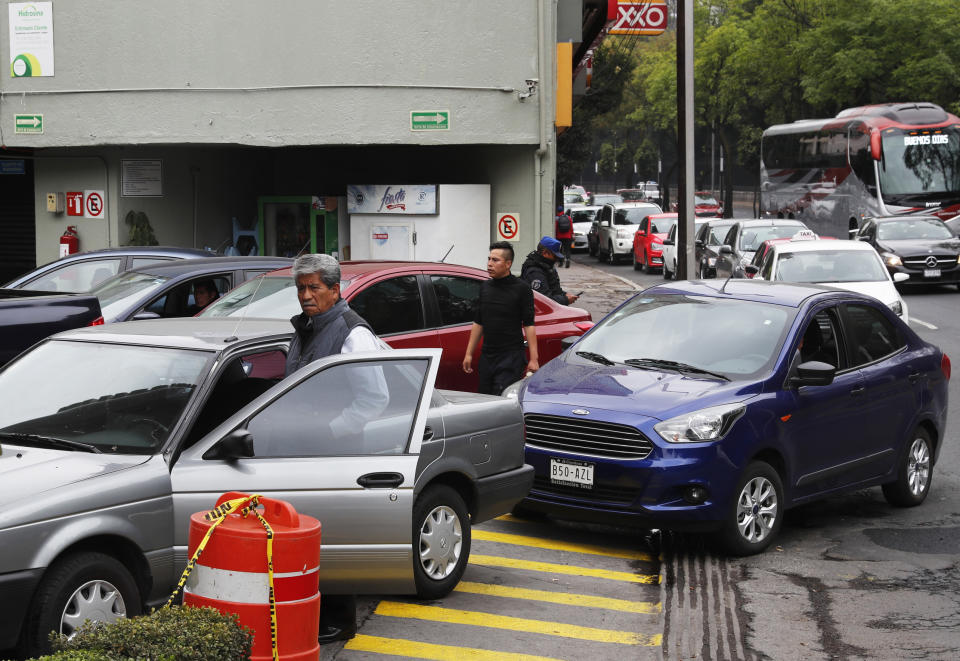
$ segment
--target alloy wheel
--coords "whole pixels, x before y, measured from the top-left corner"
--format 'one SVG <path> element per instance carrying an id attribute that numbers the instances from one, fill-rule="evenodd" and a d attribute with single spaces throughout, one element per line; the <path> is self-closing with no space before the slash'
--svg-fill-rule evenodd
<path id="1" fill-rule="evenodd" d="M 743 539 L 751 543 L 758 543 L 762 541 L 771 533 L 779 513 L 776 489 L 769 479 L 762 476 L 757 476 L 747 482 L 744 486 L 738 498 L 736 517 L 738 529 Z"/>
<path id="2" fill-rule="evenodd" d="M 907 471 L 908 485 L 911 492 L 914 496 L 920 496 L 926 490 L 930 472 L 930 459 L 929 448 L 924 439 L 918 438 L 913 441 L 909 454 Z"/>

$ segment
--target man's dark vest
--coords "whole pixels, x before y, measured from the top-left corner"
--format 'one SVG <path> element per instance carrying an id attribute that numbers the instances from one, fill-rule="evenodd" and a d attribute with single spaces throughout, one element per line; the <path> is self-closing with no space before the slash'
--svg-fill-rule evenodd
<path id="1" fill-rule="evenodd" d="M 291 343 L 286 363 L 286 374 L 288 375 L 313 361 L 341 352 L 345 339 L 355 327 L 362 326 L 373 332 L 372 328 L 362 317 L 349 307 L 345 300 L 340 299 L 328 310 L 312 317 L 302 313 L 292 318 L 291 323 L 297 331 Z"/>

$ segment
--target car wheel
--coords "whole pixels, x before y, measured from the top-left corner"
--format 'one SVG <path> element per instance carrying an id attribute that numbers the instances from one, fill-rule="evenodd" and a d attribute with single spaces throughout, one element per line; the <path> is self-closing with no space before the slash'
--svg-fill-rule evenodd
<path id="1" fill-rule="evenodd" d="M 56 631 L 71 638 L 86 619 L 108 623 L 124 617 L 139 615 L 141 611 L 139 590 L 133 577 L 124 565 L 111 556 L 97 552 L 84 552 L 64 557 L 52 565 L 42 579 L 34 596 L 26 622 L 22 643 L 23 649 L 28 656 L 37 656 L 50 652 L 49 631 Z"/>
<path id="2" fill-rule="evenodd" d="M 768 463 L 756 461 L 748 465 L 737 485 L 725 519 L 719 532 L 719 540 L 723 549 L 728 553 L 735 556 L 745 556 L 762 552 L 769 546 L 779 531 L 783 515 L 783 492 L 781 480 L 778 474 Z"/>
<path id="3" fill-rule="evenodd" d="M 919 427 L 912 435 L 907 451 L 900 459 L 897 469 L 897 477 L 895 481 L 882 485 L 883 494 L 890 505 L 902 507 L 909 507 L 921 504 L 925 499 L 929 491 L 931 482 L 933 448 L 928 432 Z"/>
<path id="4" fill-rule="evenodd" d="M 434 485 L 425 490 L 419 497 L 414 508 L 414 527 L 413 531 L 414 549 L 413 559 L 415 583 L 418 597 L 425 599 L 439 599 L 446 595 L 457 585 L 466 567 L 470 551 L 471 535 L 470 520 L 464 501 L 454 489 L 445 485 Z"/>
<path id="5" fill-rule="evenodd" d="M 701 264 L 699 268 L 699 279 L 704 280 L 709 279 L 709 275 L 707 267 L 705 265 Z"/>
<path id="6" fill-rule="evenodd" d="M 663 271 L 663 278 L 666 280 L 673 280 L 674 278 L 674 273 L 667 269 L 666 262 L 664 262 Z"/>
<path id="7" fill-rule="evenodd" d="M 612 265 L 616 264 L 616 256 L 614 250 L 613 244 L 611 242 L 608 247 L 609 252 L 607 254 L 607 262 Z"/>
<path id="8" fill-rule="evenodd" d="M 593 243 L 588 243 L 588 254 L 591 256 L 596 256 L 597 252 L 597 250 Z"/>
<path id="9" fill-rule="evenodd" d="M 645 274 L 649 274 L 652 270 L 649 264 L 649 257 L 645 252 L 643 256 L 643 260 L 641 263 L 640 270 Z"/>
<path id="10" fill-rule="evenodd" d="M 637 260 L 635 251 L 632 248 L 631 252 L 633 269 L 638 272 L 641 268 L 639 263 Z"/>

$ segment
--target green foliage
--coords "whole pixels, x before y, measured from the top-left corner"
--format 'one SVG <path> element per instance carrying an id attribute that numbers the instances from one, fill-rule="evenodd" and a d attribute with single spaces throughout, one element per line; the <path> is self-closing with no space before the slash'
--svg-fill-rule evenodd
<path id="1" fill-rule="evenodd" d="M 249 658 L 253 639 L 251 631 L 239 624 L 235 615 L 223 615 L 213 608 L 173 607 L 157 610 L 148 616 L 120 620 L 110 624 L 84 624 L 70 641 L 54 634 L 50 637 L 55 653 L 39 658 L 43 661 L 131 661 L 143 659 L 153 661 L 202 661 L 212 659 L 220 661 L 242 661 Z"/>
<path id="2" fill-rule="evenodd" d="M 131 210 L 125 215 L 125 222 L 129 227 L 128 245 L 135 246 L 151 246 L 158 245 L 158 242 L 148 218 L 146 214 L 141 211 L 135 212 Z"/>

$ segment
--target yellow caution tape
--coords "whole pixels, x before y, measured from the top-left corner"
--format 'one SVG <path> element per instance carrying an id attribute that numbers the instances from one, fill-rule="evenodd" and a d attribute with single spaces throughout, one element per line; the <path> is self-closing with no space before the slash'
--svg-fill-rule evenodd
<path id="1" fill-rule="evenodd" d="M 174 591 L 164 606 L 169 607 L 185 585 L 188 577 L 201 555 L 214 531 L 230 514 L 237 513 L 244 517 L 252 513 L 256 516 L 266 531 L 267 539 L 266 557 L 267 561 L 269 592 L 268 596 L 271 626 L 271 634 L 272 656 L 274 661 L 279 661 L 278 646 L 278 634 L 277 613 L 275 600 L 274 569 L 272 558 L 274 533 L 271 527 L 256 508 L 259 504 L 260 493 L 226 501 L 204 515 L 205 520 L 213 522 L 190 559 Z"/>

